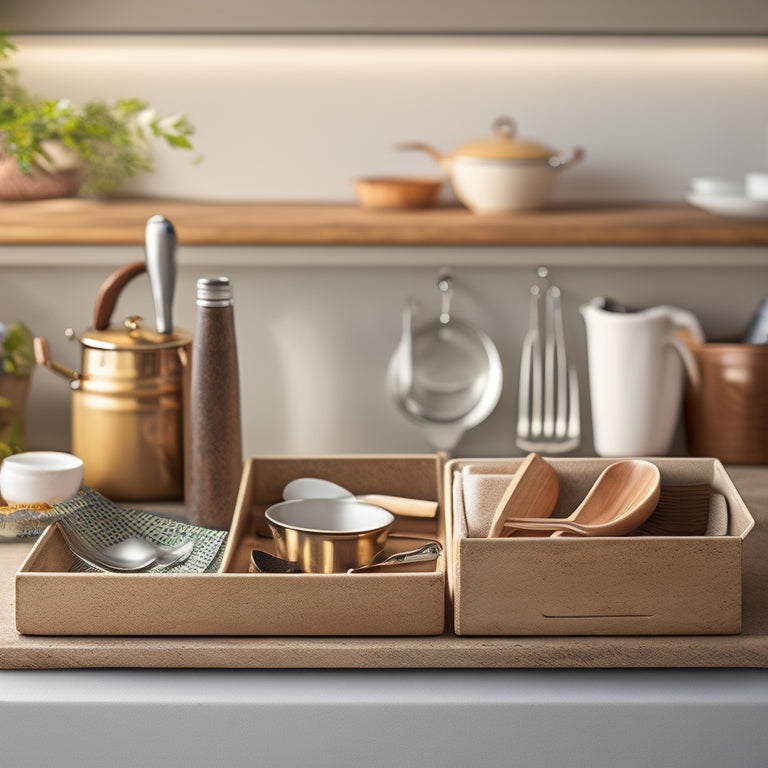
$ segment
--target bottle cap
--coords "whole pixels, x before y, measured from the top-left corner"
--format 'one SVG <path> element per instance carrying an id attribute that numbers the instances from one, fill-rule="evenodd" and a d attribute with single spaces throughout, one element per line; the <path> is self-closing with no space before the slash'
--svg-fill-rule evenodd
<path id="1" fill-rule="evenodd" d="M 211 278 L 202 278 L 197 281 L 197 303 L 200 306 L 215 307 L 224 307 L 232 305 L 233 289 L 230 279 L 226 277 L 213 277 Z"/>

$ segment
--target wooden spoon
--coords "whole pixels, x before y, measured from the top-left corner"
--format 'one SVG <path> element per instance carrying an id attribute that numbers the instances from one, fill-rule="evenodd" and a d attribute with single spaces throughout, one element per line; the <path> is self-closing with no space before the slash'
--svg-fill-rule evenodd
<path id="1" fill-rule="evenodd" d="M 647 520 L 656 507 L 660 492 L 660 472 L 657 466 L 645 460 L 631 459 L 613 463 L 603 471 L 580 505 L 569 517 L 562 519 L 547 519 L 517 518 L 507 519 L 503 526 L 514 529 L 545 531 L 566 531 L 588 536 L 619 536 L 631 532 Z"/>
<path id="2" fill-rule="evenodd" d="M 512 514 L 519 518 L 528 515 L 539 518 L 546 518 L 553 513 L 559 494 L 559 483 L 555 470 L 538 454 L 532 451 L 526 458 L 515 473 L 496 509 L 489 533 L 489 537 L 510 536 L 514 531 L 505 527 L 505 522 Z"/>

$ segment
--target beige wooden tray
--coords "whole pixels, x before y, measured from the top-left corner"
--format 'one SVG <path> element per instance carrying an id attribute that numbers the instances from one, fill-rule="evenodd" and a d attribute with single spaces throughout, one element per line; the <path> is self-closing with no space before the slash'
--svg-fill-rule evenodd
<path id="1" fill-rule="evenodd" d="M 742 631 L 742 554 L 744 541 L 755 522 L 720 461 L 712 458 L 653 458 L 661 473 L 662 484 L 706 483 L 725 496 L 728 506 L 728 536 L 653 536 L 574 538 L 490 538 L 470 535 L 464 514 L 451 514 L 452 500 L 447 498 L 446 507 L 453 521 L 453 563 L 451 569 L 456 634 L 474 635 L 643 635 L 730 634 Z M 577 506 L 605 467 L 615 460 L 598 458 L 547 459 L 556 471 L 561 489 L 554 516 L 565 516 Z M 446 464 L 447 481 L 467 466 L 478 474 L 513 475 L 523 460 L 493 459 L 487 460 L 459 459 Z"/>
<path id="2" fill-rule="evenodd" d="M 446 583 L 445 556 L 439 557 L 434 571 L 369 574 L 250 574 L 247 569 L 252 548 L 270 549 L 272 541 L 263 516 L 265 508 L 280 499 L 283 487 L 294 478 L 311 476 L 333 480 L 354 493 L 366 492 L 438 500 L 441 461 L 436 455 L 410 456 L 261 457 L 246 462 L 237 506 L 220 573 L 187 575 L 139 573 L 127 574 L 69 573 L 73 558 L 55 525 L 45 531 L 16 575 L 16 626 L 19 632 L 35 635 L 332 635 L 441 635 L 445 626 Z M 444 540 L 444 522 L 440 513 L 433 519 L 396 518 L 388 548 L 404 550 L 417 546 L 421 538 Z"/>

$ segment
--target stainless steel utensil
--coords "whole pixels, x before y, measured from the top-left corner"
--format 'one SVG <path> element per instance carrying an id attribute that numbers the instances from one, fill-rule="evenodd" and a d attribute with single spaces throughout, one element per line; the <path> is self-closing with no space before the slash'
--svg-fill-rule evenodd
<path id="1" fill-rule="evenodd" d="M 67 545 L 75 556 L 83 562 L 101 571 L 131 572 L 143 570 L 154 565 L 170 566 L 178 564 L 187 559 L 193 550 L 195 543 L 193 539 L 187 539 L 178 545 L 170 546 L 163 545 L 133 536 L 103 548 L 98 548 L 89 543 L 65 517 L 58 521 L 60 531 Z"/>
<path id="2" fill-rule="evenodd" d="M 255 549 L 251 551 L 249 572 L 278 574 L 285 573 L 303 573 L 302 569 L 296 562 L 287 560 L 259 549 Z"/>
<path id="3" fill-rule="evenodd" d="M 145 235 L 146 267 L 153 296 L 156 318 L 156 328 L 159 334 L 173 334 L 173 315 L 172 308 L 176 279 L 176 250 L 177 240 L 175 230 L 171 222 L 159 215 L 154 215 L 147 221 Z"/>
<path id="4" fill-rule="evenodd" d="M 431 541 L 415 549 L 397 553 L 384 557 L 381 552 L 368 564 L 360 567 L 348 569 L 347 573 L 357 573 L 376 572 L 398 566 L 410 566 L 417 563 L 431 562 L 437 559 L 442 552 L 442 545 L 436 541 Z"/>
<path id="5" fill-rule="evenodd" d="M 368 564 L 358 567 L 347 569 L 346 574 L 377 572 L 394 569 L 398 566 L 405 568 L 414 564 L 433 562 L 442 554 L 442 545 L 436 541 L 431 541 L 413 550 L 395 553 L 386 557 L 381 550 Z M 284 559 L 261 550 L 256 549 L 251 551 L 251 571 L 261 573 L 283 574 L 304 572 L 297 562 Z"/>
<path id="6" fill-rule="evenodd" d="M 576 449 L 580 442 L 580 413 L 578 380 L 575 367 L 568 362 L 565 343 L 560 290 L 556 285 L 548 285 L 544 295 L 544 340 L 542 349 L 542 335 L 540 327 L 541 301 L 541 289 L 537 284 L 531 287 L 529 314 L 529 329 L 524 340 L 521 361 L 516 445 L 524 450 L 545 453 L 564 453 Z M 546 268 L 539 268 L 539 276 L 546 278 Z"/>
<path id="7" fill-rule="evenodd" d="M 388 390 L 393 403 L 407 419 L 420 427 L 435 450 L 449 451 L 454 448 L 466 430 L 476 426 L 487 418 L 498 403 L 502 385 L 502 368 L 498 351 L 489 337 L 480 329 L 456 319 L 451 313 L 453 281 L 449 273 L 444 271 L 438 276 L 438 287 L 441 293 L 442 306 L 439 318 L 413 332 L 409 341 L 402 339 L 390 362 L 387 377 Z M 403 337 L 409 332 L 411 310 L 407 307 L 403 317 Z"/>

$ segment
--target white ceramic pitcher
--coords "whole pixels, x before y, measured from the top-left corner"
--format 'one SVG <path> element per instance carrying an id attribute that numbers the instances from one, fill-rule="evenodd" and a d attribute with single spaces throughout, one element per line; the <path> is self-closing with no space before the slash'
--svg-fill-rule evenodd
<path id="1" fill-rule="evenodd" d="M 690 351 L 678 333 L 682 330 L 689 333 L 696 341 L 703 342 L 704 336 L 698 320 L 688 311 L 668 306 L 659 306 L 636 312 L 612 311 L 606 308 L 612 306 L 604 297 L 598 297 L 579 308 L 586 326 L 587 349 L 594 445 L 597 454 L 603 456 L 658 456 L 667 454 L 671 447 L 680 413 L 686 372 L 694 383 L 698 379 L 697 367 Z"/>

